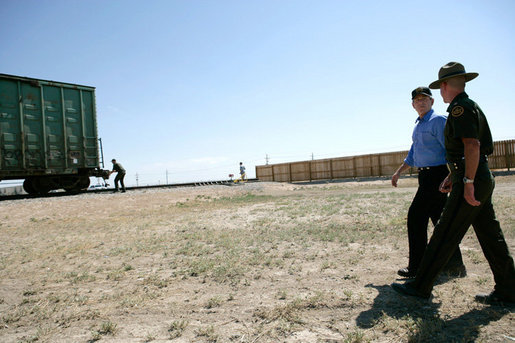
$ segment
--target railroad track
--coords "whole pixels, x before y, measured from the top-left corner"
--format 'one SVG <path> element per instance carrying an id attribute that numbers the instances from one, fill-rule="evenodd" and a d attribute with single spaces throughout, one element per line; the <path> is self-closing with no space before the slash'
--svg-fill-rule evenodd
<path id="1" fill-rule="evenodd" d="M 51 192 L 47 194 L 39 195 L 20 194 L 12 195 L 0 195 L 0 201 L 7 200 L 17 200 L 41 198 L 73 196 L 85 194 L 113 192 L 113 188 L 106 188 L 102 189 L 87 190 L 80 192 L 67 192 L 63 191 Z M 235 186 L 243 185 L 245 183 L 236 182 L 229 180 L 220 180 L 216 181 L 207 181 L 184 183 L 167 184 L 126 187 L 127 191 L 143 189 L 169 188 L 190 187 L 196 187 L 216 185 Z M 252 179 L 248 179 L 246 182 L 250 183 L 260 181 L 256 178 Z"/>

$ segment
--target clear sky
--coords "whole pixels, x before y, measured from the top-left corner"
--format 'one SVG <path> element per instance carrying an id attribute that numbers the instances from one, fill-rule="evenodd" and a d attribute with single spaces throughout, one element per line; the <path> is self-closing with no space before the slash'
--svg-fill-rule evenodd
<path id="1" fill-rule="evenodd" d="M 467 93 L 478 102 L 487 116 L 495 140 L 515 139 L 513 100 L 515 95 L 515 0 L 465 1 L 327 1 L 283 0 L 279 1 L 171 0 L 0 0 L 0 73 L 96 86 L 98 130 L 103 142 L 105 160 L 116 158 L 127 170 L 126 184 L 141 184 L 191 181 L 226 178 L 229 173 L 237 174 L 239 161 L 244 163 L 250 177 L 255 177 L 255 165 L 275 163 L 404 150 L 409 149 L 416 113 L 412 107 L 410 94 L 413 89 L 436 80 L 439 68 L 451 60 L 463 63 L 468 71 L 479 72 L 479 77 L 467 84 Z M 444 114 L 447 107 L 436 90 L 434 110 Z"/>

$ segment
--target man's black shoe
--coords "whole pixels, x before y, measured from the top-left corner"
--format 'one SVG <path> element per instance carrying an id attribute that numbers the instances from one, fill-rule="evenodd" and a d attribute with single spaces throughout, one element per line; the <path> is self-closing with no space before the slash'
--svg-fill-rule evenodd
<path id="1" fill-rule="evenodd" d="M 441 273 L 442 275 L 453 278 L 462 278 L 467 276 L 467 272 L 465 267 L 466 266 L 462 265 L 458 267 L 448 268 L 444 269 Z"/>
<path id="2" fill-rule="evenodd" d="M 427 295 L 422 293 L 415 288 L 409 283 L 411 282 L 407 282 L 403 284 L 397 283 L 392 283 L 392 288 L 397 292 L 404 295 L 412 296 L 425 299 L 429 299 L 430 298 L 430 294 Z"/>
<path id="3" fill-rule="evenodd" d="M 496 291 L 495 290 L 488 294 L 479 294 L 475 296 L 475 300 L 478 302 L 485 304 L 495 305 L 508 306 L 515 306 L 515 298 L 509 298 L 504 296 L 500 294 Z"/>
<path id="4" fill-rule="evenodd" d="M 408 268 L 401 268 L 403 269 L 399 269 L 397 273 L 399 275 L 406 278 L 414 278 L 416 275 L 416 271 L 411 270 Z"/>

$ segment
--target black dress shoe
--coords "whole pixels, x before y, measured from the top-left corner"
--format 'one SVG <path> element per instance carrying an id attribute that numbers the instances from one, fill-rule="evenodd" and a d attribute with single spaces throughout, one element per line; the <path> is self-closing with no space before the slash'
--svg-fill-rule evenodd
<path id="1" fill-rule="evenodd" d="M 462 278 L 467 276 L 467 272 L 465 267 L 466 266 L 462 265 L 461 266 L 449 268 L 444 269 L 441 273 L 442 275 L 447 276 L 453 278 Z"/>
<path id="2" fill-rule="evenodd" d="M 397 273 L 399 275 L 406 278 L 413 278 L 416 276 L 416 272 L 417 271 L 411 270 L 408 268 L 401 268 L 403 269 L 399 269 Z"/>
<path id="3" fill-rule="evenodd" d="M 511 298 L 506 297 L 495 290 L 488 294 L 479 294 L 475 296 L 475 300 L 478 302 L 486 304 L 494 305 L 509 306 L 515 306 L 515 298 L 511 297 Z"/>
<path id="4" fill-rule="evenodd" d="M 419 291 L 408 282 L 407 282 L 403 284 L 397 283 L 392 283 L 392 288 L 397 292 L 404 295 L 412 296 L 425 299 L 429 299 L 431 295 L 432 294 L 424 294 Z"/>

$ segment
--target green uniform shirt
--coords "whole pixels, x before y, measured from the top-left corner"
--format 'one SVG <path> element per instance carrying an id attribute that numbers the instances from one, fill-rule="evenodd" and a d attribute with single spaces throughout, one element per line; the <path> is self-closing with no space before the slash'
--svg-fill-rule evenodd
<path id="1" fill-rule="evenodd" d="M 113 168 L 112 170 L 121 174 L 125 174 L 126 171 L 125 170 L 120 163 L 117 162 L 113 164 Z"/>
<path id="2" fill-rule="evenodd" d="M 468 96 L 464 91 L 454 98 L 447 110 L 449 114 L 446 124 L 444 132 L 445 139 L 446 157 L 449 162 L 456 162 L 461 161 L 464 157 L 464 145 L 461 138 L 474 138 L 480 140 L 480 155 L 490 155 L 493 151 L 493 143 L 491 134 L 488 123 L 485 116 L 479 106 L 472 100 Z"/>

